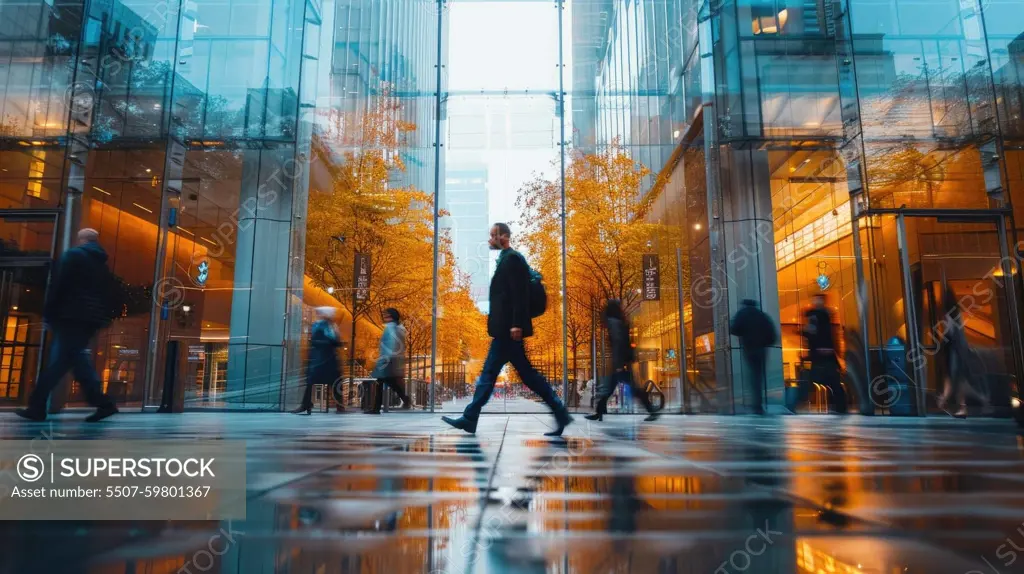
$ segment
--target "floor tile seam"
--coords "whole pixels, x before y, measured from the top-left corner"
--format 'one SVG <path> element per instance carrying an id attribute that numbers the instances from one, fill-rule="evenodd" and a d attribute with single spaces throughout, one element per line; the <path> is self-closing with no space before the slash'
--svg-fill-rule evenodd
<path id="1" fill-rule="evenodd" d="M 466 557 L 465 574 L 471 574 L 475 572 L 478 555 L 478 546 L 480 542 L 484 516 L 487 509 L 487 504 L 497 471 L 497 467 L 503 450 L 507 434 L 509 421 L 509 417 L 505 416 L 505 424 L 502 435 L 486 485 L 479 498 L 479 503 L 478 515 L 471 536 L 471 550 L 469 556 Z"/>

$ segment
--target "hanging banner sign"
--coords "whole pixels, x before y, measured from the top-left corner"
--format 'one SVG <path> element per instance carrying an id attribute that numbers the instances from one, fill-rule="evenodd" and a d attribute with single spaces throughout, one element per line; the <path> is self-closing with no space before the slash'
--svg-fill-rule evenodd
<path id="1" fill-rule="evenodd" d="M 356 252 L 354 264 L 354 283 L 356 291 L 356 300 L 360 302 L 367 300 L 369 296 L 370 281 L 371 277 L 370 257 Z"/>
<path id="2" fill-rule="evenodd" d="M 652 255 L 643 255 L 643 301 L 656 301 L 660 300 L 660 271 L 658 255 L 650 254 Z"/>

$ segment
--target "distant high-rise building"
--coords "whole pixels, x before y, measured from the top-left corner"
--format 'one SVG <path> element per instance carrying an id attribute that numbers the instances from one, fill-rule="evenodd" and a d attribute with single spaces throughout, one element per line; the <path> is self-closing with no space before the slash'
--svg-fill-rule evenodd
<path id="1" fill-rule="evenodd" d="M 454 252 L 460 269 L 470 275 L 472 296 L 479 306 L 483 305 L 488 296 L 489 264 L 490 259 L 487 243 L 490 223 L 488 219 L 488 171 L 485 165 L 478 164 L 450 165 L 446 171 L 446 180 L 441 204 L 450 214 L 446 225 L 451 231 Z"/>

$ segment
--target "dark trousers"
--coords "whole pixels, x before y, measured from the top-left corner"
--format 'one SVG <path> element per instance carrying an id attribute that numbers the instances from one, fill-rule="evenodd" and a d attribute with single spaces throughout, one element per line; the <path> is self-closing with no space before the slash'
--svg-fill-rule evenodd
<path id="1" fill-rule="evenodd" d="M 381 411 L 386 390 L 384 385 L 388 386 L 396 392 L 403 403 L 411 405 L 411 401 L 409 397 L 406 393 L 404 384 L 401 377 L 386 377 L 377 379 L 373 410 L 377 412 Z"/>
<path id="2" fill-rule="evenodd" d="M 654 412 L 653 407 L 647 393 L 636 381 L 630 369 L 621 369 L 607 376 L 602 387 L 599 391 L 596 400 L 595 412 L 599 414 L 605 414 L 607 411 L 607 404 L 610 396 L 613 394 L 620 383 L 625 383 L 629 385 L 632 391 L 632 395 L 636 398 L 649 413 Z"/>
<path id="3" fill-rule="evenodd" d="M 840 367 L 836 359 L 832 357 L 825 357 L 823 358 L 812 359 L 811 370 L 812 376 L 812 380 L 826 387 L 830 392 L 830 406 L 833 411 L 840 414 L 846 414 L 848 408 L 845 390 L 841 384 Z"/>
<path id="4" fill-rule="evenodd" d="M 82 389 L 89 404 L 98 408 L 113 405 L 113 400 L 103 393 L 101 380 L 93 367 L 89 343 L 95 333 L 93 329 L 81 326 L 66 326 L 54 327 L 52 331 L 53 338 L 46 367 L 43 370 L 29 399 L 29 408 L 41 412 L 46 412 L 48 397 L 67 372 L 71 370 Z"/>
<path id="5" fill-rule="evenodd" d="M 764 414 L 764 391 L 766 384 L 765 378 L 766 368 L 766 349 L 762 348 L 755 348 L 751 349 L 744 349 L 743 354 L 747 368 L 746 377 L 745 376 L 748 393 L 751 397 L 749 402 L 753 412 L 759 414 Z"/>
<path id="6" fill-rule="evenodd" d="M 312 398 L 312 390 L 315 383 L 307 379 L 307 381 L 305 389 L 301 404 L 300 410 L 306 409 L 310 409 L 313 407 Z"/>
<path id="7" fill-rule="evenodd" d="M 526 386 L 539 396 L 546 405 L 561 419 L 567 417 L 565 408 L 554 392 L 551 386 L 531 364 L 525 353 L 524 342 L 506 338 L 493 338 L 480 377 L 477 381 L 473 400 L 466 408 L 463 415 L 467 420 L 477 421 L 483 407 L 489 400 L 500 372 L 506 363 L 511 363 Z"/>

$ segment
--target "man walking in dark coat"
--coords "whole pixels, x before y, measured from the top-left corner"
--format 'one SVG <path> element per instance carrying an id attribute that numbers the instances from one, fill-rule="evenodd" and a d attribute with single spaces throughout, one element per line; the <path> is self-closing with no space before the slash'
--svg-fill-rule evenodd
<path id="1" fill-rule="evenodd" d="M 756 414 L 764 414 L 764 398 L 766 363 L 766 349 L 776 343 L 776 332 L 773 322 L 764 312 L 760 310 L 756 301 L 747 299 L 742 302 L 743 306 L 734 316 L 730 329 L 731 333 L 739 338 L 747 369 L 746 378 L 747 387 L 751 397 L 751 409 Z"/>
<path id="2" fill-rule="evenodd" d="M 549 436 L 560 436 L 572 419 L 550 385 L 532 365 L 525 354 L 524 339 L 533 335 L 532 319 L 530 309 L 530 269 L 524 257 L 510 246 L 510 228 L 504 223 L 495 223 L 490 230 L 489 246 L 493 250 L 500 250 L 495 272 L 490 283 L 489 298 L 488 333 L 492 340 L 472 401 L 459 418 L 441 417 L 445 422 L 454 427 L 470 433 L 475 433 L 480 412 L 491 396 L 498 377 L 505 364 L 511 363 L 526 386 L 536 393 L 553 412 L 556 420 L 556 429 L 544 435 Z"/>
<path id="3" fill-rule="evenodd" d="M 86 228 L 77 233 L 77 246 L 67 250 L 60 259 L 45 303 L 43 319 L 53 338 L 50 348 L 48 364 L 39 377 L 26 409 L 20 409 L 15 412 L 23 418 L 35 421 L 44 421 L 47 414 L 47 402 L 50 394 L 70 369 L 84 392 L 89 403 L 98 410 L 85 420 L 96 423 L 118 412 L 113 400 L 103 393 L 101 381 L 93 366 L 89 343 L 97 332 L 111 323 L 110 287 L 109 272 L 106 266 L 107 254 L 98 242 L 98 231 Z"/>
<path id="4" fill-rule="evenodd" d="M 818 293 L 813 296 L 813 307 L 805 313 L 805 324 L 803 332 L 811 365 L 811 375 L 813 380 L 830 390 L 831 404 L 832 411 L 837 414 L 847 414 L 847 404 L 844 387 L 842 386 L 832 314 L 827 305 L 826 296 L 822 293 Z"/>

